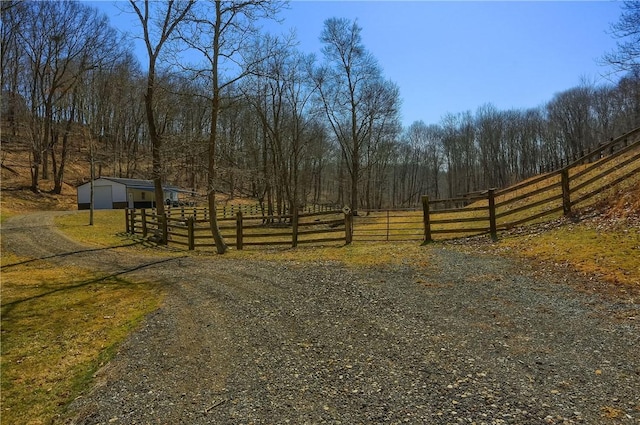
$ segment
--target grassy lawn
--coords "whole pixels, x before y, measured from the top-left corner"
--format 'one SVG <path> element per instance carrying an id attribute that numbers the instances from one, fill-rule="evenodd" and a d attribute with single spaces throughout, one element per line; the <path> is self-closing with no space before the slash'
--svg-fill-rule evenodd
<path id="1" fill-rule="evenodd" d="M 159 247 L 142 239 L 140 234 L 133 237 L 125 233 L 125 215 L 124 210 L 99 210 L 94 212 L 94 224 L 89 226 L 89 211 L 82 211 L 72 214 L 62 215 L 55 218 L 56 227 L 71 239 L 96 247 L 120 247 L 125 248 L 131 252 L 144 253 L 145 255 L 180 256 L 185 254 L 185 250 L 175 247 Z"/>
<path id="2" fill-rule="evenodd" d="M 46 261 L 18 257 L 4 250 L 1 259 L 2 268 L 1 303 L 2 307 L 1 348 L 1 406 L 0 420 L 2 424 L 47 424 L 63 412 L 65 407 L 81 390 L 86 388 L 95 371 L 109 359 L 115 349 L 148 313 L 158 308 L 162 299 L 161 290 L 153 283 L 136 282 L 77 267 L 61 267 Z M 69 223 L 66 231 L 81 241 L 96 244 L 122 244 L 122 238 L 101 233 L 97 227 L 88 233 Z M 77 216 L 68 216 L 69 221 L 78 220 Z"/>
<path id="3" fill-rule="evenodd" d="M 81 211 L 73 214 L 60 216 L 56 217 L 55 222 L 57 227 L 70 238 L 85 243 L 97 246 L 114 246 L 132 243 L 125 233 L 125 219 L 123 210 L 99 210 L 94 212 L 94 223 L 91 227 L 89 224 L 89 211 Z"/>
<path id="4" fill-rule="evenodd" d="M 539 261 L 568 264 L 579 272 L 589 275 L 601 276 L 609 282 L 627 284 L 640 287 L 640 229 L 631 227 L 623 228 L 601 229 L 589 223 L 569 225 L 541 233 L 501 239 L 497 246 L 513 249 L 520 255 Z"/>

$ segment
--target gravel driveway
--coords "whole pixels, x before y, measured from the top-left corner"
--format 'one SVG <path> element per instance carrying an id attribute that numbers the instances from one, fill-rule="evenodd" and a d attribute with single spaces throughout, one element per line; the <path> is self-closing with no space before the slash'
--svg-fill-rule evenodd
<path id="1" fill-rule="evenodd" d="M 94 388 L 71 404 L 72 424 L 455 424 L 640 423 L 640 305 L 577 290 L 583 278 L 534 268 L 528 264 L 496 256 L 463 253 L 448 245 L 434 245 L 424 249 L 428 265 L 381 266 L 377 268 L 356 268 L 319 260 L 312 263 L 240 261 L 216 257 L 148 258 L 131 256 L 117 250 L 105 250 L 98 256 L 69 241 L 52 243 L 51 214 L 42 213 L 12 219 L 2 226 L 5 249 L 40 257 L 67 253 L 49 259 L 152 279 L 167 287 L 167 301 L 122 345 L 112 362 L 97 374 Z"/>

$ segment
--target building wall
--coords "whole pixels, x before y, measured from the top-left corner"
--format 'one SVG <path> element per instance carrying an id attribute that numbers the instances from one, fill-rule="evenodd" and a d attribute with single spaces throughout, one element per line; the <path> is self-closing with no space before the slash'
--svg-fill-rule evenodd
<path id="1" fill-rule="evenodd" d="M 103 197 L 111 196 L 111 205 L 124 203 L 126 207 L 126 186 L 121 184 L 104 179 L 96 179 L 94 182 L 94 202 L 97 204 L 103 204 L 105 200 Z M 77 199 L 78 209 L 90 209 L 91 183 L 89 182 L 77 187 Z M 110 187 L 110 191 L 105 188 Z"/>
<path id="2" fill-rule="evenodd" d="M 155 194 L 153 190 L 145 190 L 133 188 L 129 188 L 122 184 L 105 179 L 99 178 L 94 181 L 94 196 L 96 196 L 95 203 L 102 203 L 98 196 L 107 196 L 106 186 L 111 187 L 111 204 L 113 209 L 122 209 L 132 206 L 135 208 L 151 208 L 155 206 Z M 90 182 L 77 187 L 77 204 L 79 210 L 90 209 L 90 200 L 91 186 Z M 173 201 L 177 201 L 178 197 L 176 192 L 168 191 L 164 191 L 164 197 L 162 203 L 169 199 Z M 129 205 L 130 199 L 134 205 Z M 104 190 L 95 189 L 99 187 Z"/>

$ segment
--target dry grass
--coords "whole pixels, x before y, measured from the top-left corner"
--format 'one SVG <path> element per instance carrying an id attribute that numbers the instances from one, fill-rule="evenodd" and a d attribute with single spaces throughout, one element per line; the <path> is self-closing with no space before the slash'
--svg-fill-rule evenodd
<path id="1" fill-rule="evenodd" d="M 429 267 L 431 256 L 428 249 L 413 242 L 355 242 L 350 245 L 332 246 L 321 247 L 305 246 L 292 249 L 288 248 L 251 250 L 238 251 L 234 250 L 229 251 L 227 258 L 241 260 L 247 258 L 269 261 L 287 261 L 296 262 L 301 264 L 312 261 L 319 261 L 336 262 L 351 267 L 381 267 L 387 265 L 413 265 L 419 267 Z"/>
<path id="2" fill-rule="evenodd" d="M 3 215 L 10 213 L 19 213 L 27 211 L 58 210 L 68 210 L 76 208 L 76 190 L 74 184 L 80 181 L 82 175 L 87 175 L 88 165 L 80 162 L 70 162 L 67 166 L 66 178 L 60 195 L 50 193 L 54 186 L 53 180 L 42 179 L 40 183 L 41 193 L 35 193 L 30 190 L 30 169 L 28 152 L 18 147 L 10 145 L 5 146 L 3 142 L 3 164 L 13 171 L 2 168 L 1 172 L 2 192 L 0 198 L 0 207 Z"/>
<path id="3" fill-rule="evenodd" d="M 506 248 L 514 250 L 519 254 L 537 261 L 559 264 L 567 264 L 584 275 L 600 277 L 612 283 L 627 284 L 640 287 L 640 229 L 630 227 L 606 228 L 599 228 L 597 224 L 590 222 L 578 224 L 572 224 L 544 232 L 524 236 L 504 238 L 498 243 L 498 247 Z"/>
<path id="4" fill-rule="evenodd" d="M 424 239 L 423 220 L 423 216 L 421 211 L 374 211 L 372 212 L 361 212 L 360 215 L 354 217 L 354 236 L 355 240 L 370 241 L 416 240 L 419 241 Z"/>
<path id="5" fill-rule="evenodd" d="M 419 264 L 426 265 L 429 261 L 428 251 L 414 242 L 373 243 L 361 242 L 356 242 L 348 246 L 341 243 L 323 247 L 302 245 L 295 249 L 284 247 L 275 248 L 257 247 L 249 247 L 239 252 L 232 247 L 224 258 L 232 260 L 253 259 L 272 261 L 292 261 L 302 263 L 306 261 L 335 261 L 351 266 L 369 266 L 389 264 Z M 88 219 L 87 211 L 55 218 L 58 228 L 71 238 L 96 246 L 110 246 L 127 244 L 130 240 L 124 233 L 124 210 L 114 211 L 96 211 L 95 224 L 93 228 L 87 225 Z M 202 248 L 195 251 L 175 250 L 137 244 L 125 250 L 144 250 L 146 254 L 156 253 L 164 255 L 179 255 L 208 256 L 215 255 L 213 248 Z M 274 229 L 275 232 L 283 229 Z"/>
<path id="6" fill-rule="evenodd" d="M 114 347 L 121 342 L 144 316 L 158 307 L 162 295 L 153 285 L 100 275 L 80 268 L 59 268 L 41 260 L 2 270 L 2 424 L 27 424 L 49 423 L 84 386 L 95 370 L 108 359 Z M 25 260 L 3 252 L 3 266 Z"/>
<path id="7" fill-rule="evenodd" d="M 95 370 L 108 360 L 114 349 L 136 326 L 144 316 L 158 307 L 163 293 L 153 284 L 133 281 L 106 275 L 82 268 L 56 265 L 46 261 L 18 257 L 5 250 L 2 254 L 2 282 L 0 293 L 2 302 L 1 351 L 1 397 L 2 411 L 0 420 L 2 424 L 45 424 L 51 422 L 90 380 Z M 76 228 L 76 236 L 82 241 L 92 240 L 97 244 L 110 244 L 112 240 L 95 232 L 87 238 Z M 74 230 L 72 225 L 64 230 Z"/>

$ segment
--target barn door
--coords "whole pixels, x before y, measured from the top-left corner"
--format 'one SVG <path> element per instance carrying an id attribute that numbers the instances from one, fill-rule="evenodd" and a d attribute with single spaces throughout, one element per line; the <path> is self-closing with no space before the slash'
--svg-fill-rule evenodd
<path id="1" fill-rule="evenodd" d="M 94 209 L 113 209 L 112 186 L 94 186 Z"/>

